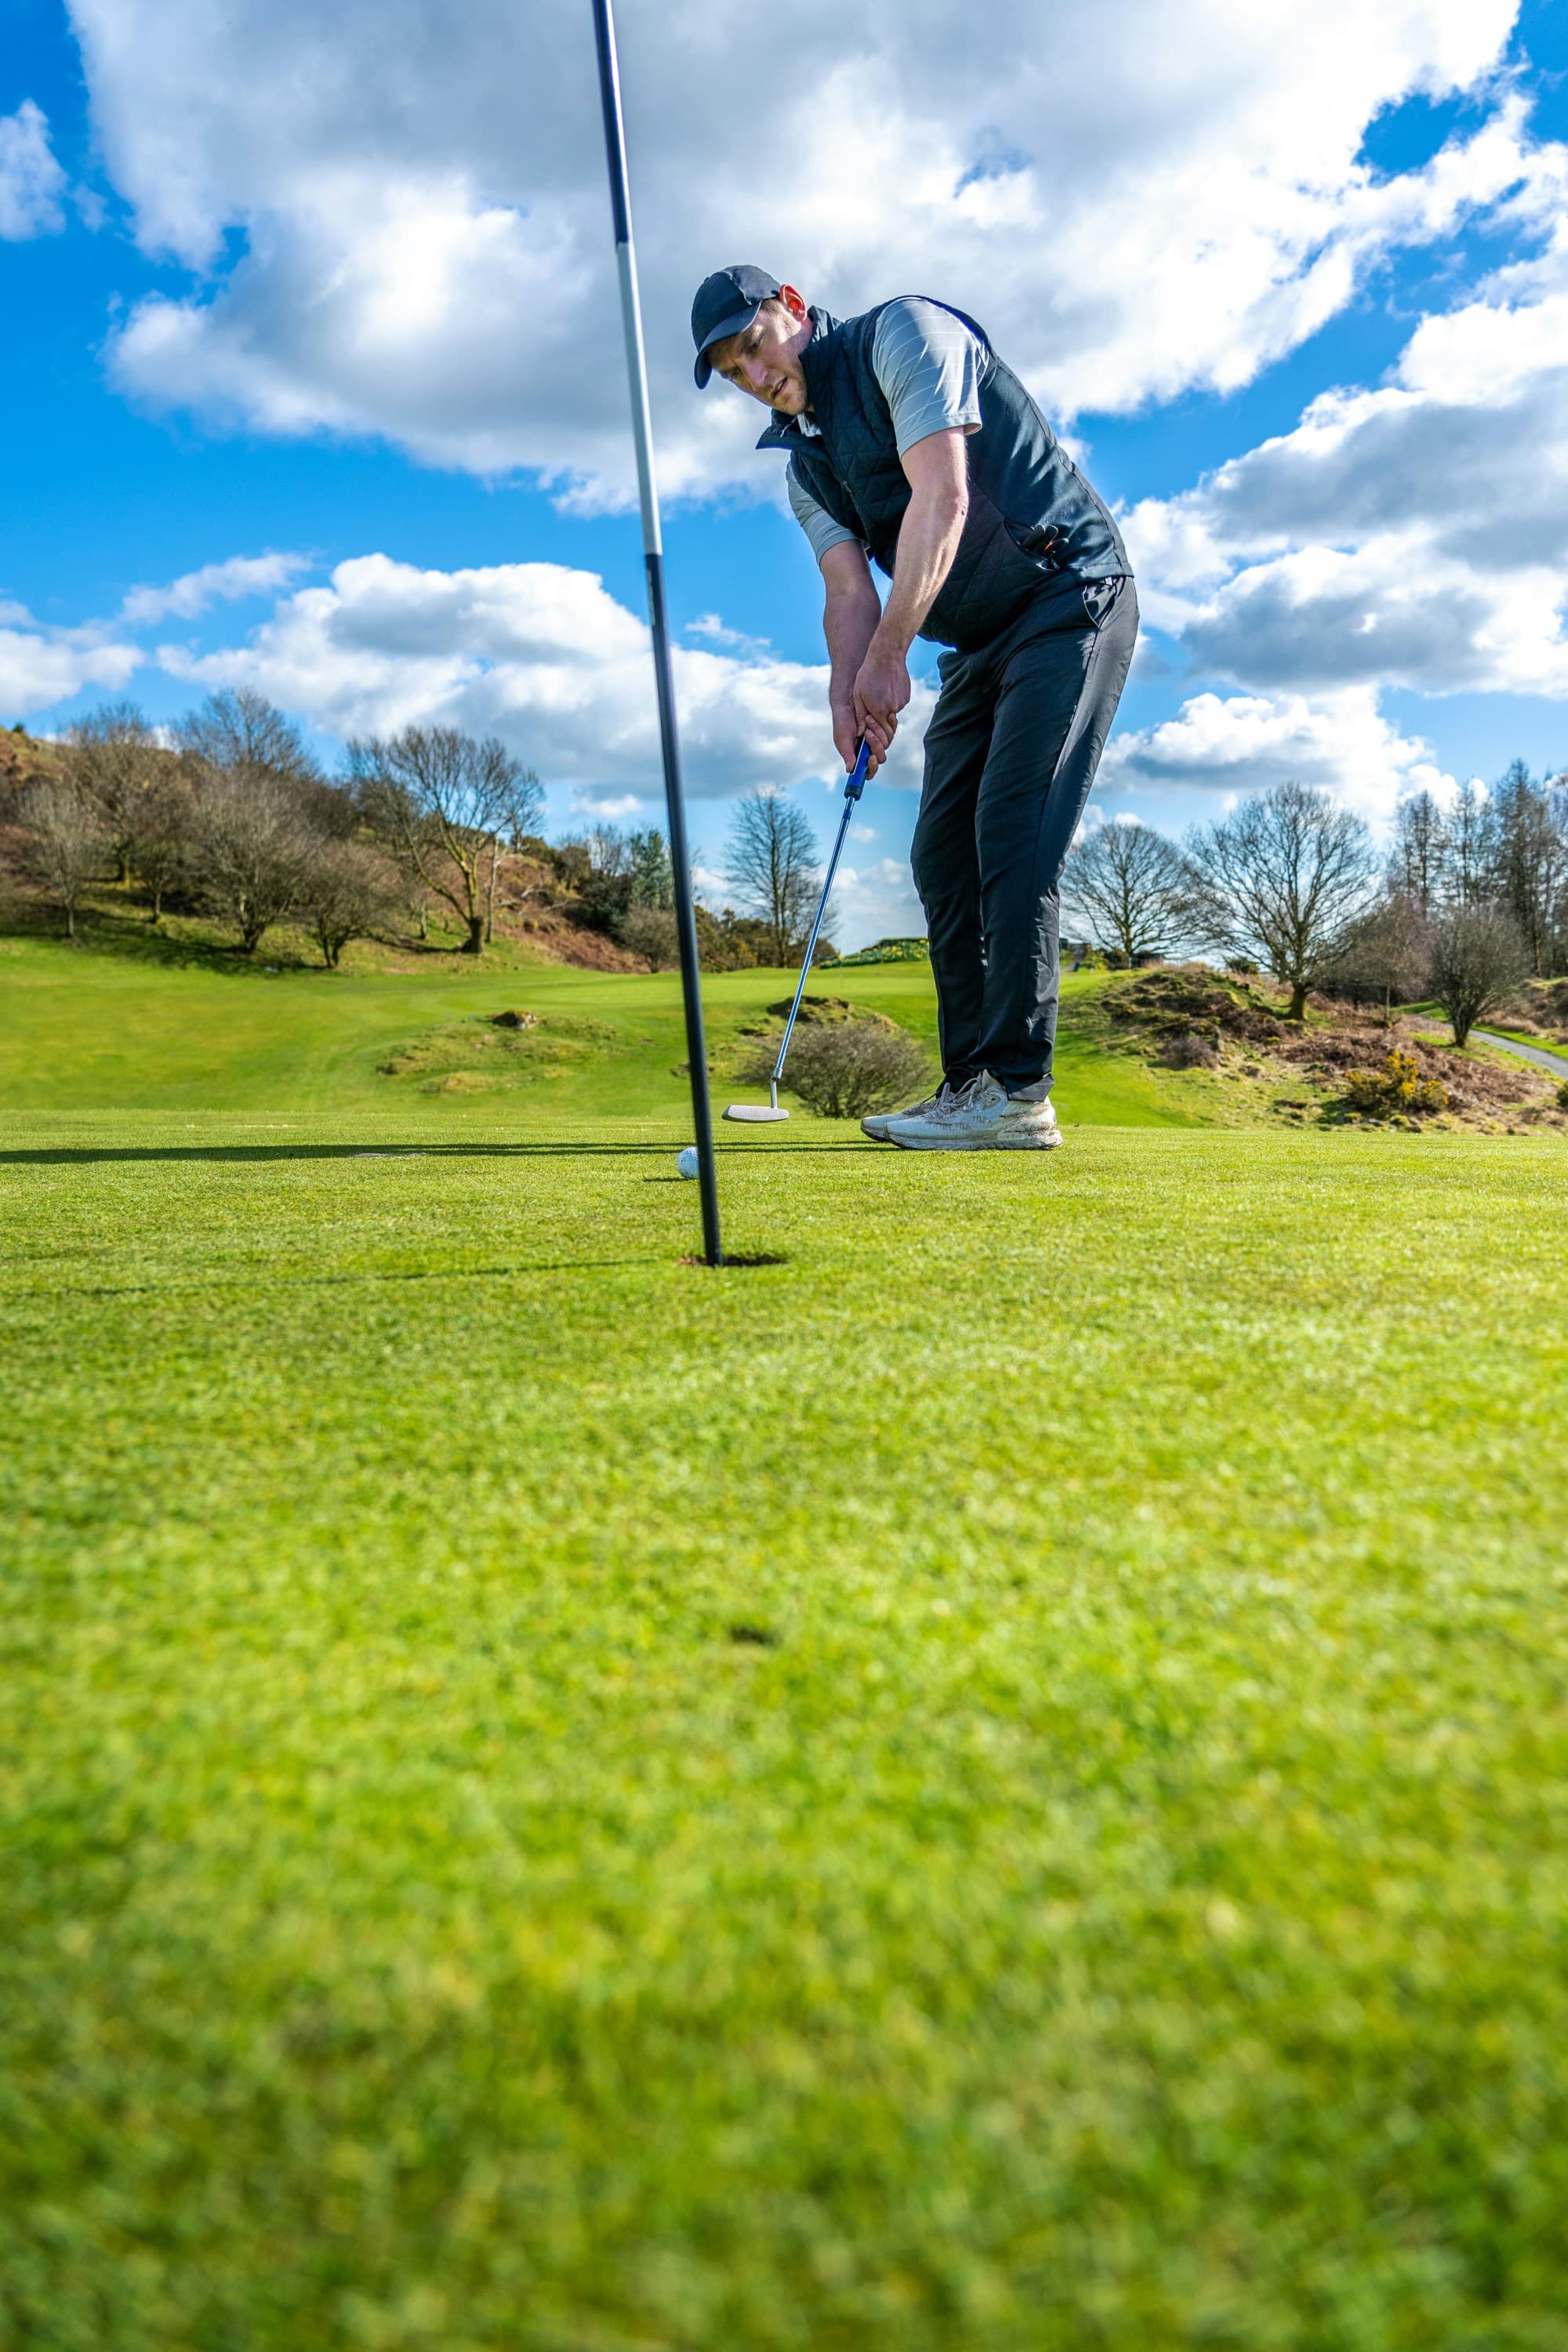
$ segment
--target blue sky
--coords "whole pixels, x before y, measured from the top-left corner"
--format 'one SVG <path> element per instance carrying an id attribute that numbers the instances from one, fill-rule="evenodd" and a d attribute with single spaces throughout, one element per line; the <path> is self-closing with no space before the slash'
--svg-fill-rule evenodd
<path id="1" fill-rule="evenodd" d="M 636 200 L 649 311 L 674 619 L 694 657 L 685 674 L 699 863 L 716 864 L 727 793 L 763 780 L 797 791 L 822 831 L 832 815 L 815 565 L 728 391 L 695 395 L 682 357 L 689 283 L 735 245 L 843 310 L 910 289 L 950 295 L 985 320 L 1130 522 L 1149 626 L 1098 804 L 1174 829 L 1289 766 L 1383 819 L 1412 784 L 1568 764 L 1559 540 L 1510 557 L 1561 499 L 1568 438 L 1547 322 L 1564 289 L 1562 147 L 1568 135 L 1568 39 L 1560 5 L 1396 8 L 1327 8 L 1312 51 L 1235 59 L 1215 0 L 1215 65 L 1088 58 L 1106 95 L 1095 186 L 1068 154 L 1031 152 L 1009 124 L 1010 87 L 922 85 L 900 52 L 900 23 L 940 38 L 951 10 L 867 11 L 857 37 L 894 58 L 880 148 L 819 93 L 809 121 L 778 129 L 794 181 L 759 195 L 740 151 L 691 173 L 692 131 L 710 142 L 762 66 L 750 12 L 691 4 L 658 20 L 701 37 L 709 86 L 687 70 L 672 125 L 653 12 L 624 11 Z M 0 91 L 15 185 L 0 223 L 10 363 L 0 389 L 10 465 L 0 596 L 10 604 L 0 715 L 47 731 L 113 690 L 167 718 L 232 673 L 289 702 L 331 751 L 345 727 L 428 714 L 498 728 L 547 776 L 552 830 L 610 811 L 653 814 L 658 779 L 639 698 L 640 560 L 635 517 L 625 506 L 624 407 L 591 129 L 586 10 L 544 6 L 508 34 L 531 71 L 536 112 L 497 113 L 486 93 L 505 58 L 444 57 L 416 119 L 407 86 L 439 20 L 420 0 L 309 25 L 322 90 L 278 89 L 289 10 L 186 0 L 180 38 L 150 0 L 11 0 Z M 848 939 L 918 922 L 901 872 L 915 804 L 913 744 L 899 789 L 877 790 L 837 928 Z M 185 591 L 122 614 L 126 595 L 268 552 L 293 559 L 251 595 Z M 798 48 L 829 74 L 843 20 L 804 10 Z M 1356 453 L 1375 441 L 1399 510 L 1393 530 Z M 849 135 L 859 150 L 837 215 L 819 201 Z M 1046 9 L 1041 72 L 1077 20 Z M 1324 519 L 1310 486 L 1337 466 L 1347 490 Z M 1303 413 L 1338 390 L 1340 410 L 1303 439 Z M 1388 672 L 1368 670 L 1364 642 L 1381 630 Z M 932 157 L 980 158 L 940 184 Z"/>

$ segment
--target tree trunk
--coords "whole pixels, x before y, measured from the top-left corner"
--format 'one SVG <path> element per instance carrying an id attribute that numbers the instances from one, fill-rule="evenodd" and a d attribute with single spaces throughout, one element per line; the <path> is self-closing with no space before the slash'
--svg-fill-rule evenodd
<path id="1" fill-rule="evenodd" d="M 1291 982 L 1291 996 L 1287 1018 L 1297 1023 L 1304 1020 L 1306 1007 L 1307 985 L 1305 982 Z"/>
<path id="2" fill-rule="evenodd" d="M 74 901 L 67 899 L 64 909 L 67 919 L 67 940 L 74 944 L 77 937 L 74 920 Z"/>
<path id="3" fill-rule="evenodd" d="M 485 919 L 481 912 L 468 917 L 468 935 L 462 944 L 459 952 L 476 956 L 481 955 L 484 944 Z"/>

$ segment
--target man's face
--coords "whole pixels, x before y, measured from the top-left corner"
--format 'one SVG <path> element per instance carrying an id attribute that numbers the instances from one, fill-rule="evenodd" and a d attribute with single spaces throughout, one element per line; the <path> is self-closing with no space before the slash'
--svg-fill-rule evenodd
<path id="1" fill-rule="evenodd" d="M 800 352 L 811 337 L 811 324 L 805 300 L 788 285 L 761 309 L 750 327 L 710 348 L 709 358 L 715 372 L 769 408 L 794 417 L 804 413 L 809 404 Z"/>

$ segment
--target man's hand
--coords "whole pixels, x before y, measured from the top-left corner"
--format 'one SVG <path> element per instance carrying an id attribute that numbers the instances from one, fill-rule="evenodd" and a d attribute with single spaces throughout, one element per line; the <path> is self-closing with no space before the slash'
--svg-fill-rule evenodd
<path id="1" fill-rule="evenodd" d="M 847 772 L 852 772 L 858 755 L 861 731 L 857 720 L 853 701 L 846 703 L 835 703 L 832 707 L 832 730 L 835 745 L 845 764 Z M 869 761 L 868 774 L 873 772 Z M 873 750 L 872 759 L 877 758 Z"/>
<path id="2" fill-rule="evenodd" d="M 881 646 L 874 637 L 854 683 L 853 724 L 855 738 L 864 735 L 872 749 L 867 773 L 874 775 L 886 760 L 897 730 L 899 715 L 909 703 L 911 690 L 906 664 L 901 652 Z M 852 747 L 847 763 L 853 765 Z"/>

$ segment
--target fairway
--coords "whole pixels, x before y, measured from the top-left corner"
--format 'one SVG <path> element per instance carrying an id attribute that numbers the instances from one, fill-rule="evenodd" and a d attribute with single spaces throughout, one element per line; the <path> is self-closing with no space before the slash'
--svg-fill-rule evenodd
<path id="1" fill-rule="evenodd" d="M 6 1764 L 0 1895 L 0 2341 L 72 2352 L 342 2347 L 1061 2352 L 1191 2346 L 1394 2352 L 1568 2346 L 1568 1601 L 1563 1161 L 1558 1139 L 1082 1128 L 1051 1156 L 897 1156 L 809 1119 L 721 1154 L 728 1244 L 778 1264 L 696 1268 L 694 1189 L 674 1177 L 679 1114 L 595 1121 L 499 1097 L 479 1104 L 12 1113 L 1 1153 Z"/>
<path id="2" fill-rule="evenodd" d="M 493 1097 L 430 1095 L 388 1080 L 384 1065 L 400 1048 L 444 1026 L 472 1029 L 510 1006 L 535 1010 L 582 1047 L 541 1071 L 527 1112 L 577 1113 L 591 1122 L 659 1113 L 689 1118 L 679 977 L 595 972 L 530 961 L 504 949 L 477 966 L 460 957 L 433 955 L 421 968 L 378 969 L 366 950 L 358 968 L 341 972 L 254 964 L 122 928 L 76 952 L 56 939 L 0 937 L 0 1104 L 8 1108 L 286 1111 L 396 1108 L 437 1134 L 487 1130 L 497 1111 Z M 1198 1093 L 1184 1077 L 1108 1054 L 1085 1026 L 1106 974 L 1065 981 L 1057 1098 L 1066 1124 L 1206 1125 Z M 928 964 L 824 968 L 812 986 L 896 1021 L 935 1051 L 937 1013 Z M 761 970 L 705 976 L 703 987 L 710 1054 L 723 1057 L 741 1028 L 794 992 L 795 971 Z M 716 1076 L 715 1108 L 747 1089 Z"/>

